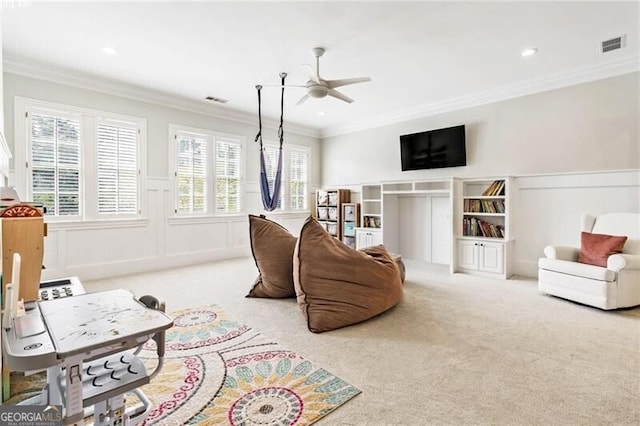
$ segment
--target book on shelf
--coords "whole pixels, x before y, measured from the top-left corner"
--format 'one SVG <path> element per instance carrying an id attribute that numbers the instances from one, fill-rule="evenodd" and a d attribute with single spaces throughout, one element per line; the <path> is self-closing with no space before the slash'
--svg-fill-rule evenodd
<path id="1" fill-rule="evenodd" d="M 470 213 L 505 213 L 504 202 L 503 200 L 485 200 L 465 199 L 463 207 L 465 212 Z"/>
<path id="2" fill-rule="evenodd" d="M 505 238 L 504 226 L 491 223 L 474 217 L 463 219 L 463 235 L 466 236 L 478 237 L 495 238 Z"/>
<path id="3" fill-rule="evenodd" d="M 498 196 L 503 195 L 504 191 L 505 181 L 503 180 L 496 180 L 483 191 L 482 196 Z"/>

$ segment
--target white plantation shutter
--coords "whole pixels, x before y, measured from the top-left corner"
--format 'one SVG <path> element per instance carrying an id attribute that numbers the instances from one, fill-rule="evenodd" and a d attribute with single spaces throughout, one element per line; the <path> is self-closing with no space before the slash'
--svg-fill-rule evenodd
<path id="1" fill-rule="evenodd" d="M 207 212 L 207 183 L 208 173 L 207 136 L 205 135 L 183 132 L 177 132 L 176 136 L 177 150 L 176 155 L 177 161 L 176 180 L 177 200 L 176 213 L 181 214 L 203 214 Z"/>
<path id="2" fill-rule="evenodd" d="M 80 216 L 80 118 L 66 117 L 62 114 L 48 114 L 32 113 L 30 122 L 31 162 L 31 193 L 34 202 L 43 204 L 46 208 L 46 214 L 53 216 Z"/>
<path id="3" fill-rule="evenodd" d="M 131 125 L 100 120 L 97 125 L 97 168 L 98 196 L 97 205 L 99 214 L 138 214 L 138 127 Z"/>
<path id="4" fill-rule="evenodd" d="M 216 137 L 215 150 L 216 190 L 216 212 L 223 213 L 235 213 L 240 212 L 241 206 L 241 189 L 240 185 L 241 175 L 241 157 L 242 153 L 240 141 L 231 138 L 221 137 Z"/>
<path id="5" fill-rule="evenodd" d="M 305 210 L 307 206 L 307 201 L 308 169 L 308 151 L 292 149 L 289 153 L 289 180 L 290 208 L 293 210 Z"/>

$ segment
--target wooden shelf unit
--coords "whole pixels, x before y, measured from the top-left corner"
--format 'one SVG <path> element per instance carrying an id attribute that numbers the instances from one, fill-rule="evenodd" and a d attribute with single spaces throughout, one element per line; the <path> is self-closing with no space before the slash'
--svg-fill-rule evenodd
<path id="1" fill-rule="evenodd" d="M 350 190 L 346 189 L 320 189 L 316 191 L 315 204 L 315 216 L 319 223 L 333 236 L 342 240 L 342 204 L 350 202 Z"/>

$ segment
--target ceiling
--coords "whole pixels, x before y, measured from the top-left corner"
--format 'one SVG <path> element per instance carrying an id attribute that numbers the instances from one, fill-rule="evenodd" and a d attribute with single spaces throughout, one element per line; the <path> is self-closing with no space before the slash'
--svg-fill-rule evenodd
<path id="1" fill-rule="evenodd" d="M 639 70 L 639 2 L 289 2 L 65 2 L 7 1 L 2 12 L 2 36 L 5 70 L 27 62 L 100 81 L 115 81 L 154 91 L 175 99 L 203 104 L 206 95 L 230 100 L 224 105 L 206 106 L 212 109 L 254 118 L 257 110 L 255 84 L 278 85 L 280 72 L 288 72 L 288 84 L 305 84 L 309 69 L 301 64 L 315 64 L 311 49 L 319 45 L 327 50 L 320 63 L 321 77 L 328 79 L 370 76 L 372 81 L 338 89 L 356 101 L 350 105 L 334 98 L 310 99 L 299 107 L 294 104 L 306 92 L 300 87 L 285 90 L 285 121 L 325 136 L 359 128 L 364 128 L 466 105 L 496 100 Z M 263 113 L 270 118 L 279 117 L 279 88 L 266 86 L 263 90 Z M 626 34 L 626 47 L 603 55 L 600 51 L 600 41 Z M 525 58 L 519 54 L 526 46 L 540 49 L 537 55 Z M 100 51 L 102 45 L 114 45 L 119 54 L 110 56 Z"/>

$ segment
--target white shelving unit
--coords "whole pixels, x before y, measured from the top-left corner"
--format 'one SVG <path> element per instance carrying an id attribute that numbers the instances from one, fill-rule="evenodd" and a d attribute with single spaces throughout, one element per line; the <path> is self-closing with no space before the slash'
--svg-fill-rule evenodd
<path id="1" fill-rule="evenodd" d="M 511 274 L 511 255 L 514 240 L 511 231 L 510 217 L 513 186 L 512 179 L 508 177 L 490 179 L 464 180 L 459 184 L 461 193 L 455 207 L 457 211 L 454 215 L 456 223 L 456 271 L 508 278 Z"/>
<path id="2" fill-rule="evenodd" d="M 361 205 L 360 209 L 361 215 L 360 227 L 356 228 L 356 248 L 359 249 L 374 245 L 382 244 L 383 215 L 382 184 L 373 184 L 369 185 L 362 185 L 361 190 Z"/>

